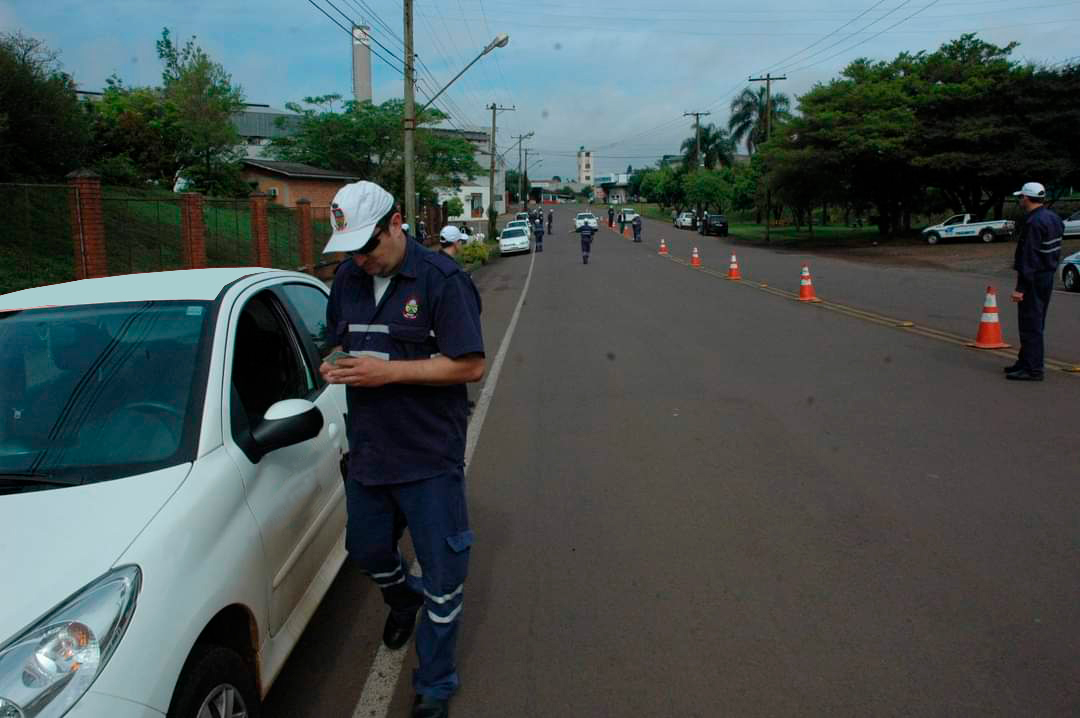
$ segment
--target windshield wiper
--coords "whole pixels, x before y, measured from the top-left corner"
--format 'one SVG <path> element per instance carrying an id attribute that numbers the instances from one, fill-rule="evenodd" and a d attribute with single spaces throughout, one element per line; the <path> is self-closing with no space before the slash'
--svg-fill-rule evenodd
<path id="1" fill-rule="evenodd" d="M 0 482 L 9 481 L 16 483 L 30 483 L 44 485 L 75 486 L 82 483 L 81 479 L 66 479 L 47 474 L 28 472 L 15 472 L 13 473 L 0 473 Z"/>

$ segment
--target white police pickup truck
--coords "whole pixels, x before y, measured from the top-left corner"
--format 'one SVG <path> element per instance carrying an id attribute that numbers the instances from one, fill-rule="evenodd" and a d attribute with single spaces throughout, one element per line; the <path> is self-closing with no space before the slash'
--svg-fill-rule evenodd
<path id="1" fill-rule="evenodd" d="M 982 241 L 988 243 L 992 242 L 999 237 L 1011 238 L 1015 229 L 1015 223 L 1011 220 L 997 220 L 981 222 L 971 222 L 971 214 L 959 214 L 951 217 L 941 223 L 922 230 L 922 235 L 929 244 L 934 245 L 945 239 L 977 237 Z"/>

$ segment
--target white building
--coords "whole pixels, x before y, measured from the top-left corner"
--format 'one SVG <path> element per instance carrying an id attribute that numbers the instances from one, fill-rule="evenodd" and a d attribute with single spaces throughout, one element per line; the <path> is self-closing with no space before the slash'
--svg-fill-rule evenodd
<path id="1" fill-rule="evenodd" d="M 465 214 L 448 217 L 449 222 L 478 221 L 486 220 L 486 213 L 490 198 L 489 170 L 491 159 L 489 131 L 479 128 L 467 128 L 459 129 L 444 123 L 434 127 L 433 132 L 444 135 L 464 138 L 474 146 L 474 158 L 483 171 L 472 179 L 460 178 L 461 186 L 456 189 L 448 187 L 438 189 L 438 200 L 440 204 L 453 197 L 459 198 L 462 202 Z M 506 213 L 505 181 L 506 163 L 502 158 L 497 158 L 495 174 L 495 208 L 499 215 Z"/>
<path id="2" fill-rule="evenodd" d="M 594 172 L 591 151 L 586 150 L 582 145 L 577 153 L 577 182 L 582 185 L 589 186 L 593 184 Z"/>

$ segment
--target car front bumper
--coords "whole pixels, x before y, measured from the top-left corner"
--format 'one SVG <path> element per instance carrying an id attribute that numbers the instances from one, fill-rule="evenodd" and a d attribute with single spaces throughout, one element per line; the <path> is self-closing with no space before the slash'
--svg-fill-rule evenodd
<path id="1" fill-rule="evenodd" d="M 87 693 L 65 714 L 66 718 L 100 718 L 105 715 L 111 718 L 163 718 L 164 714 L 144 705 L 131 701 L 91 690 Z"/>

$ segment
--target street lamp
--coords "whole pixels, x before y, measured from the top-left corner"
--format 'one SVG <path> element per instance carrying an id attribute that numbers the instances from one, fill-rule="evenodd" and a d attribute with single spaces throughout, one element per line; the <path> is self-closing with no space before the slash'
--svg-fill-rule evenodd
<path id="1" fill-rule="evenodd" d="M 497 48 L 505 47 L 509 41 L 509 35 L 505 33 L 500 33 L 483 49 L 479 55 L 475 58 L 430 99 L 426 104 L 422 106 L 419 112 L 421 113 L 433 104 L 435 100 L 475 63 L 482 57 Z"/>

